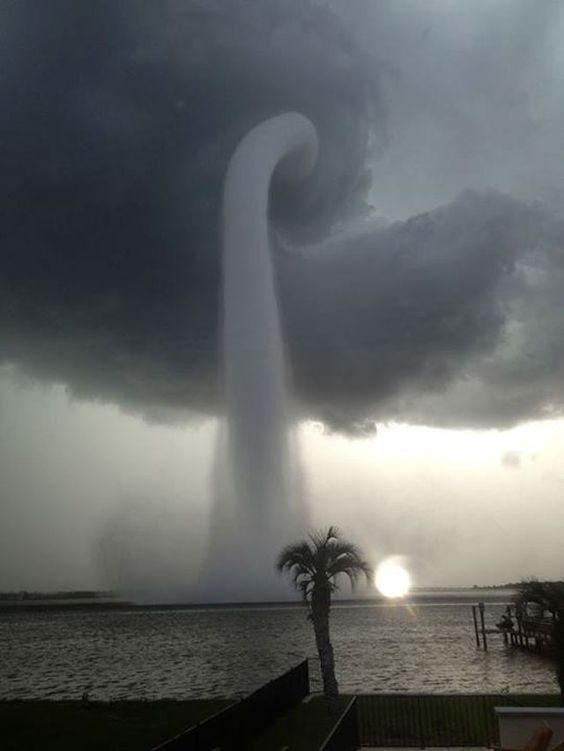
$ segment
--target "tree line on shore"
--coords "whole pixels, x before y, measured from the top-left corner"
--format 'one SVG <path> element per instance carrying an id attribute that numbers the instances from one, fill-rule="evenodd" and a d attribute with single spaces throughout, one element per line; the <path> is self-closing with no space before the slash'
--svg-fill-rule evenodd
<path id="1" fill-rule="evenodd" d="M 0 592 L 0 601 L 8 602 L 52 600 L 69 600 L 92 599 L 110 599 L 118 596 L 115 592 L 109 591 L 81 590 L 46 592 L 37 591 L 20 590 L 12 591 Z"/>

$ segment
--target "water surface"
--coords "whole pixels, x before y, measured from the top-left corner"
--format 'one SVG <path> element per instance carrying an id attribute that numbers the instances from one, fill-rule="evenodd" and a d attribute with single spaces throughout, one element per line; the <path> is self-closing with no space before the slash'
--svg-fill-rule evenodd
<path id="1" fill-rule="evenodd" d="M 311 625 L 303 608 L 272 608 L 86 610 L 0 613 L 0 698 L 79 698 L 85 690 L 95 699 L 175 697 L 179 699 L 244 695 L 306 657 L 316 657 Z M 492 636 L 488 653 L 476 650 L 470 604 L 444 601 L 436 604 L 409 605 L 337 605 L 332 610 L 331 621 L 340 687 L 345 692 L 549 692 L 557 689 L 549 661 L 529 652 L 504 647 L 500 636 Z M 493 624 L 503 610 L 502 604 L 489 604 L 486 610 L 489 624 Z M 317 670 L 314 664 L 314 684 L 318 684 Z"/>

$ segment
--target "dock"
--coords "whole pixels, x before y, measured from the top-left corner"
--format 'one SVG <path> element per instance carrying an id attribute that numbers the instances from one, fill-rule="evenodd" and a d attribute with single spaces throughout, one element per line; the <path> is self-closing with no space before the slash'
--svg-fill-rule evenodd
<path id="1" fill-rule="evenodd" d="M 501 635 L 505 645 L 541 652 L 550 647 L 554 622 L 554 618 L 528 614 L 527 611 L 514 605 L 508 605 L 505 612 L 500 621 L 493 627 L 486 627 L 485 616 L 485 604 L 481 602 L 472 606 L 473 620 L 476 644 L 478 648 L 488 651 L 488 637 Z"/>

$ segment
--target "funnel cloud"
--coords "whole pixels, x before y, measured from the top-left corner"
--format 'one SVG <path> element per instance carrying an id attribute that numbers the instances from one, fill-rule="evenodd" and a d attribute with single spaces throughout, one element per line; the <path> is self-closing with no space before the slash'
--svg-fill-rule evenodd
<path id="1" fill-rule="evenodd" d="M 244 592 L 261 590 L 264 597 L 271 597 L 274 571 L 272 557 L 288 538 L 300 534 L 305 525 L 304 500 L 291 450 L 293 425 L 288 393 L 289 377 L 284 350 L 269 238 L 268 212 L 271 179 L 276 176 L 287 181 L 303 180 L 311 173 L 318 154 L 317 134 L 311 122 L 299 113 L 286 113 L 259 124 L 244 136 L 231 158 L 225 179 L 223 209 L 223 373 L 226 409 L 226 424 L 218 442 L 215 472 L 216 498 L 209 548 L 206 591 L 211 585 L 217 592 L 232 561 L 238 560 L 238 581 L 244 583 Z M 250 561 L 246 551 L 252 551 Z"/>
<path id="2" fill-rule="evenodd" d="M 244 133 L 263 120 L 289 110 L 304 112 L 319 132 L 320 153 L 312 176 L 298 191 L 279 182 L 273 187 L 271 213 L 283 325 L 301 417 L 319 419 L 336 431 L 364 433 L 377 421 L 401 419 L 444 425 L 496 426 L 560 413 L 562 402 L 562 322 L 555 309 L 562 280 L 562 224 L 549 201 L 544 207 L 527 200 L 521 184 L 509 198 L 514 183 L 490 173 L 496 192 L 477 190 L 455 195 L 464 185 L 463 170 L 445 185 L 446 200 L 438 194 L 432 164 L 425 167 L 436 196 L 430 209 L 405 220 L 388 222 L 371 203 L 390 179 L 388 162 L 410 119 L 406 98 L 415 74 L 401 55 L 392 60 L 391 41 L 401 30 L 424 65 L 443 54 L 446 31 L 456 33 L 448 12 L 428 29 L 420 13 L 404 18 L 394 4 L 382 3 L 372 22 L 380 47 L 370 51 L 358 31 L 361 14 L 349 9 L 346 18 L 315 2 L 168 2 L 158 9 L 149 4 L 101 2 L 87 9 L 67 0 L 57 0 L 57 14 L 27 2 L 12 3 L 2 11 L 8 48 L 20 61 L 2 78 L 2 198 L 3 230 L 0 281 L 0 358 L 38 379 L 65 384 L 77 397 L 111 402 L 160 422 L 223 413 L 219 375 L 220 210 L 222 185 L 229 158 Z M 526 25 L 524 5 L 512 4 L 516 37 L 548 35 L 548 24 Z M 493 51 L 488 48 L 492 87 L 504 73 Z M 456 34 L 478 34 L 486 8 L 478 2 L 475 25 Z M 462 80 L 473 86 L 473 68 L 461 58 Z M 492 117 L 506 117 L 501 102 L 492 99 Z M 506 18 L 501 9 L 488 17 L 494 29 Z M 432 116 L 445 119 L 442 98 Z M 454 106 L 455 91 L 438 89 Z M 555 16 L 548 6 L 535 17 Z M 500 170 L 508 159 L 498 147 Z M 413 181 L 422 178 L 414 161 Z"/>

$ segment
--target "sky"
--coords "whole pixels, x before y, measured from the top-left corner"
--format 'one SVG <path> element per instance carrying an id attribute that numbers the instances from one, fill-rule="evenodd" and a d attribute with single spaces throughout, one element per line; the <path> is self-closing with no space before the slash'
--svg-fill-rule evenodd
<path id="1" fill-rule="evenodd" d="M 272 240 L 297 425 L 297 443 L 313 526 L 337 523 L 375 562 L 387 555 L 404 555 L 417 585 L 488 584 L 531 576 L 562 577 L 559 534 L 564 525 L 559 458 L 564 444 L 563 398 L 564 180 L 564 104 L 562 100 L 564 9 L 560 3 L 511 0 L 338 2 L 170 1 L 161 5 L 101 2 L 89 8 L 58 0 L 54 12 L 25 1 L 3 8 L 0 95 L 7 115 L 0 125 L 3 234 L 0 253 L 0 590 L 121 587 L 181 591 L 186 580 L 197 578 L 209 516 L 214 450 L 222 413 L 218 348 L 221 184 L 229 156 L 248 127 L 285 110 L 303 111 L 317 126 L 321 149 L 314 175 L 300 190 L 273 185 Z"/>

